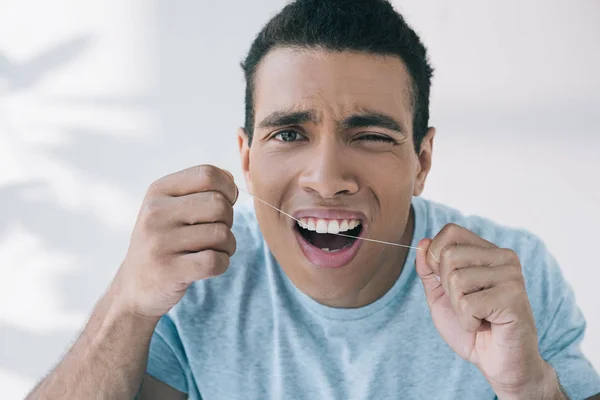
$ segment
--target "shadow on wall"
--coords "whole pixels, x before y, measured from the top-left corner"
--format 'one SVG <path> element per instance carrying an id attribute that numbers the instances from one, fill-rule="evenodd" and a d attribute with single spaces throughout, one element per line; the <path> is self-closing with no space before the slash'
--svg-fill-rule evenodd
<path id="1" fill-rule="evenodd" d="M 31 250 L 67 255 L 75 268 L 54 273 L 42 285 L 60 300 L 58 314 L 87 316 L 93 305 L 102 294 L 124 255 L 130 232 L 116 228 L 96 211 L 104 209 L 102 194 L 121 193 L 120 198 L 138 197 L 157 173 L 154 163 L 170 150 L 162 144 L 147 145 L 138 139 L 121 139 L 118 132 L 103 130 L 93 126 L 74 127 L 42 121 L 28 108 L 20 109 L 18 100 L 28 96 L 53 108 L 60 107 L 68 111 L 73 106 L 109 111 L 114 109 L 122 113 L 131 110 L 148 112 L 152 107 L 151 99 L 145 97 L 121 98 L 41 98 L 34 91 L 41 83 L 88 51 L 92 41 L 92 36 L 80 36 L 55 46 L 24 62 L 12 62 L 0 53 L 0 143 L 8 144 L 9 168 L 2 173 L 3 180 L 10 178 L 0 185 L 0 246 L 8 240 L 15 226 L 35 238 L 38 246 Z M 73 327 L 43 329 L 39 324 L 28 325 L 9 317 L 0 322 L 0 368 L 34 380 L 41 378 L 59 359 L 76 333 Z M 17 293 L 0 307 L 27 310 L 29 306 L 44 308 L 44 298 L 29 292 L 37 288 L 27 285 L 27 278 L 4 284 L 18 287 L 9 293 Z M 41 131 L 59 131 L 63 140 L 58 143 L 30 140 L 31 127 Z M 9 270 L 15 265 L 0 265 L 1 276 L 16 276 Z M 64 200 L 72 194 L 79 198 L 77 207 Z M 11 118 L 16 107 L 20 120 Z M 39 265 L 33 271 L 43 271 L 45 266 Z M 31 317 L 22 315 L 24 321 Z"/>
<path id="2" fill-rule="evenodd" d="M 82 268 L 71 274 L 67 274 L 48 284 L 53 284 L 62 297 L 66 312 L 72 311 L 87 312 L 91 300 L 89 294 L 98 292 L 97 282 L 106 280 L 106 269 L 100 267 L 106 258 L 102 248 L 115 238 L 112 232 L 89 215 L 71 210 L 54 199 L 31 199 L 31 192 L 47 192 L 52 183 L 34 176 L 29 179 L 0 187 L 0 237 L 3 241 L 9 236 L 12 227 L 18 226 L 37 238 L 43 247 L 75 255 Z M 73 331 L 66 329 L 53 330 L 48 333 L 40 333 L 4 322 L 0 326 L 0 366 L 23 376 L 37 378 L 43 375 L 56 360 L 58 354 L 73 335 Z M 11 98 L 28 92 L 54 72 L 66 66 L 86 51 L 91 41 L 91 36 L 80 36 L 57 45 L 24 62 L 17 63 L 0 54 L 0 80 L 3 84 L 0 99 L 10 106 Z M 17 168 L 35 160 L 24 159 L 26 153 L 45 153 L 49 157 L 53 151 L 24 141 L 19 124 L 10 123 L 11 116 L 0 108 L 3 128 L 1 133 L 17 161 L 10 167 Z M 31 295 L 25 285 L 21 285 L 18 295 L 2 307 L 14 307 L 27 302 Z M 78 169 L 82 164 L 72 163 L 67 168 Z M 11 176 L 22 171 L 4 171 Z M 12 265 L 2 265 L 5 269 L 16 268 Z M 18 285 L 24 282 L 8 282 Z M 30 110 L 21 110 L 26 114 Z M 27 146 L 26 152 L 20 152 Z"/>
<path id="3" fill-rule="evenodd" d="M 92 36 L 80 36 L 50 48 L 30 59 L 20 63 L 14 63 L 0 53 L 0 77 L 6 80 L 9 93 L 27 89 L 33 87 L 49 74 L 67 64 L 78 57 L 90 44 Z"/>

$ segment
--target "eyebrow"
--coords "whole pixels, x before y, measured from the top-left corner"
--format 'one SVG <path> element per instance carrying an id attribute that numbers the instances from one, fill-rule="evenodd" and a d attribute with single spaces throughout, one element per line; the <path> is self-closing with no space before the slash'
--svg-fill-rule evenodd
<path id="1" fill-rule="evenodd" d="M 365 111 L 361 113 L 353 115 L 345 119 L 341 122 L 340 126 L 346 129 L 373 127 L 378 127 L 404 134 L 405 130 L 401 124 L 393 118 L 387 115 L 370 111 Z M 319 120 L 314 110 L 308 110 L 304 111 L 276 111 L 264 118 L 258 125 L 259 128 L 275 128 L 283 126 L 298 125 L 309 123 L 318 124 Z"/>
<path id="2" fill-rule="evenodd" d="M 368 112 L 351 116 L 347 118 L 342 122 L 342 126 L 347 129 L 370 127 L 378 127 L 402 133 L 405 131 L 400 123 L 393 118 L 384 114 L 372 112 Z"/>
<path id="3" fill-rule="evenodd" d="M 299 125 L 309 123 L 318 124 L 318 119 L 316 113 L 313 111 L 300 111 L 296 112 L 282 111 L 276 111 L 264 118 L 259 124 L 259 128 L 271 128 L 289 125 Z"/>

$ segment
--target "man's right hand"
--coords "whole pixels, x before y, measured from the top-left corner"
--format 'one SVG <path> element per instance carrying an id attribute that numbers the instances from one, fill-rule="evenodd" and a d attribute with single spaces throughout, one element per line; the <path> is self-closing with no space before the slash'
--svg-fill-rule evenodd
<path id="1" fill-rule="evenodd" d="M 233 222 L 233 205 L 237 199 L 238 191 L 231 174 L 212 165 L 202 165 L 183 170 L 155 181 L 148 190 L 137 218 L 126 257 L 110 289 L 125 311 L 142 317 L 159 318 L 179 302 L 192 282 L 213 277 L 224 273 L 229 265 L 229 259 L 235 251 L 236 241 L 230 229 Z"/>

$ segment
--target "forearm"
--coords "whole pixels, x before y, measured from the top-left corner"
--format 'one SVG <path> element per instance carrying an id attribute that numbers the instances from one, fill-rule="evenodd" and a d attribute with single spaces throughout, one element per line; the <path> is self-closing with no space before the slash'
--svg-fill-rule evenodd
<path id="1" fill-rule="evenodd" d="M 157 320 L 143 319 L 122 311 L 115 297 L 108 292 L 101 300 L 96 307 L 90 319 L 79 338 L 61 362 L 33 391 L 26 400 L 42 399 L 89 398 L 116 399 L 132 399 L 139 387 L 146 368 L 150 341 Z"/>

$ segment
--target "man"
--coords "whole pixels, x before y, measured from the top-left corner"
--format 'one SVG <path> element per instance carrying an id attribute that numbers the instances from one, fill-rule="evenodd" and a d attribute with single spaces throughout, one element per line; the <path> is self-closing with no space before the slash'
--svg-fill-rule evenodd
<path id="1" fill-rule="evenodd" d="M 125 261 L 82 334 L 65 358 L 28 398 L 104 398 L 179 399 L 493 399 L 599 399 L 600 379 L 579 349 L 586 325 L 560 269 L 541 241 L 529 233 L 505 228 L 482 218 L 469 216 L 420 198 L 431 164 L 435 130 L 427 126 L 431 72 L 422 42 L 388 3 L 382 0 L 298 0 L 285 7 L 257 36 L 243 65 L 247 82 L 245 127 L 239 131 L 238 140 L 247 189 L 260 200 L 232 211 L 239 192 L 230 174 L 214 166 L 197 166 L 159 179 L 151 185 L 140 211 Z M 397 246 L 362 240 L 356 237 L 401 244 Z"/>

